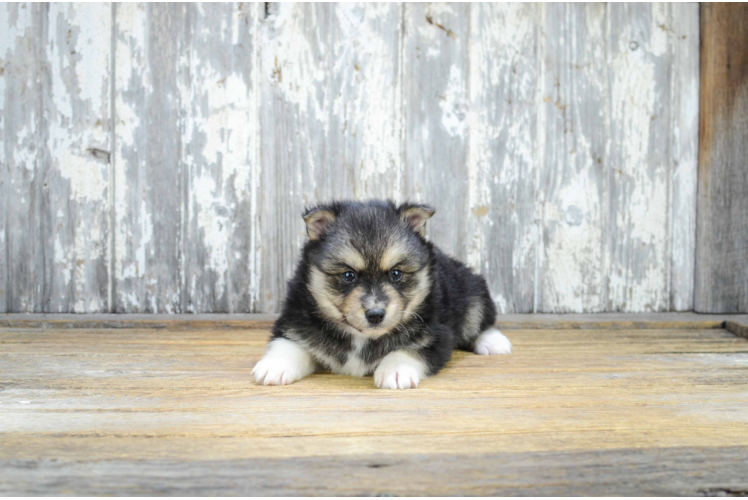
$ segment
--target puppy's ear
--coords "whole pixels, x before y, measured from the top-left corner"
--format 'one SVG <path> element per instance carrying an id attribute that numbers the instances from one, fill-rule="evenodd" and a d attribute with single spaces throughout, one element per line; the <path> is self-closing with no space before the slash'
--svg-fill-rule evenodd
<path id="1" fill-rule="evenodd" d="M 403 203 L 398 209 L 402 219 L 409 223 L 413 229 L 415 231 L 422 236 L 425 235 L 425 222 L 434 215 L 435 209 L 428 205 L 423 204 Z"/>
<path id="2" fill-rule="evenodd" d="M 336 218 L 335 214 L 328 207 L 322 206 L 318 206 L 307 210 L 303 215 L 303 218 L 306 224 L 308 236 L 312 240 L 317 240 L 324 237 L 327 233 L 330 227 Z"/>

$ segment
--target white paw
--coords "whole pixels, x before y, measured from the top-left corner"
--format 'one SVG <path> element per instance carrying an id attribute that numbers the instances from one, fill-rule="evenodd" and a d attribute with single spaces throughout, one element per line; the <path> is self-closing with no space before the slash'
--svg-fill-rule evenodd
<path id="1" fill-rule="evenodd" d="M 304 349 L 295 342 L 283 338 L 279 338 L 271 341 L 263 358 L 254 366 L 252 372 L 258 384 L 269 385 L 288 385 L 313 373 L 316 369 L 316 362 Z"/>
<path id="2" fill-rule="evenodd" d="M 406 389 L 417 388 L 421 379 L 425 377 L 426 369 L 424 362 L 409 353 L 402 351 L 396 351 L 386 356 L 378 366 L 374 373 L 374 378 L 375 384 L 378 388 L 389 389 Z"/>
<path id="3" fill-rule="evenodd" d="M 476 340 L 473 349 L 476 354 L 483 355 L 511 354 L 512 350 L 512 345 L 509 339 L 496 329 L 494 328 L 489 328 L 480 334 Z"/>
<path id="4" fill-rule="evenodd" d="M 287 360 L 279 358 L 269 358 L 265 357 L 258 362 L 253 369 L 252 373 L 255 377 L 256 383 L 266 385 L 288 385 L 302 378 L 300 371 Z"/>

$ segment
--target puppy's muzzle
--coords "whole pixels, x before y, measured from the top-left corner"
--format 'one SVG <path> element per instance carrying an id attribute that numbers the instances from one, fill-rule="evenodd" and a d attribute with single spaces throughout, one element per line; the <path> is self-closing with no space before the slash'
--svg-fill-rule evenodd
<path id="1" fill-rule="evenodd" d="M 383 320 L 385 316 L 385 309 L 368 309 L 365 314 L 366 319 L 372 324 L 375 325 L 380 324 Z"/>

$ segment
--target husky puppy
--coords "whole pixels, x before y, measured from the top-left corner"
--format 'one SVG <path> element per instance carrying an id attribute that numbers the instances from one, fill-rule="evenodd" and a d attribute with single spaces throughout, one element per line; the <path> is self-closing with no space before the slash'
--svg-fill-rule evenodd
<path id="1" fill-rule="evenodd" d="M 424 237 L 425 223 L 436 211 L 427 205 L 408 203 L 396 206 L 392 201 L 375 201 L 362 202 L 344 201 L 317 206 L 303 213 L 309 239 L 303 249 L 301 259 L 288 286 L 288 294 L 264 356 L 252 370 L 257 382 L 266 385 L 288 385 L 321 369 L 356 376 L 374 375 L 376 387 L 391 389 L 416 388 L 421 380 L 438 372 L 450 358 L 455 347 L 480 354 L 511 354 L 511 342 L 493 326 L 497 314 L 485 281 L 460 262 L 444 254 Z"/>

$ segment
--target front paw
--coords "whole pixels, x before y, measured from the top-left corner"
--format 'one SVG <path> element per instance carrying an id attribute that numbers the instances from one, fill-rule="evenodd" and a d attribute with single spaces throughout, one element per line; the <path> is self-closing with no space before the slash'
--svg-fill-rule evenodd
<path id="1" fill-rule="evenodd" d="M 254 367 L 252 372 L 258 384 L 269 385 L 288 385 L 313 373 L 317 367 L 316 363 L 306 350 L 296 343 L 284 338 L 277 338 L 270 342 L 266 353 L 263 357 Z"/>
<path id="2" fill-rule="evenodd" d="M 255 377 L 255 381 L 259 384 L 276 386 L 277 385 L 288 385 L 302 378 L 300 371 L 287 360 L 280 358 L 266 356 L 257 363 L 251 372 Z"/>
<path id="3" fill-rule="evenodd" d="M 374 382 L 378 388 L 387 389 L 406 389 L 417 388 L 421 378 L 424 378 L 426 370 L 425 365 L 421 360 L 410 354 L 402 351 L 396 351 L 386 356 L 374 372 Z"/>

